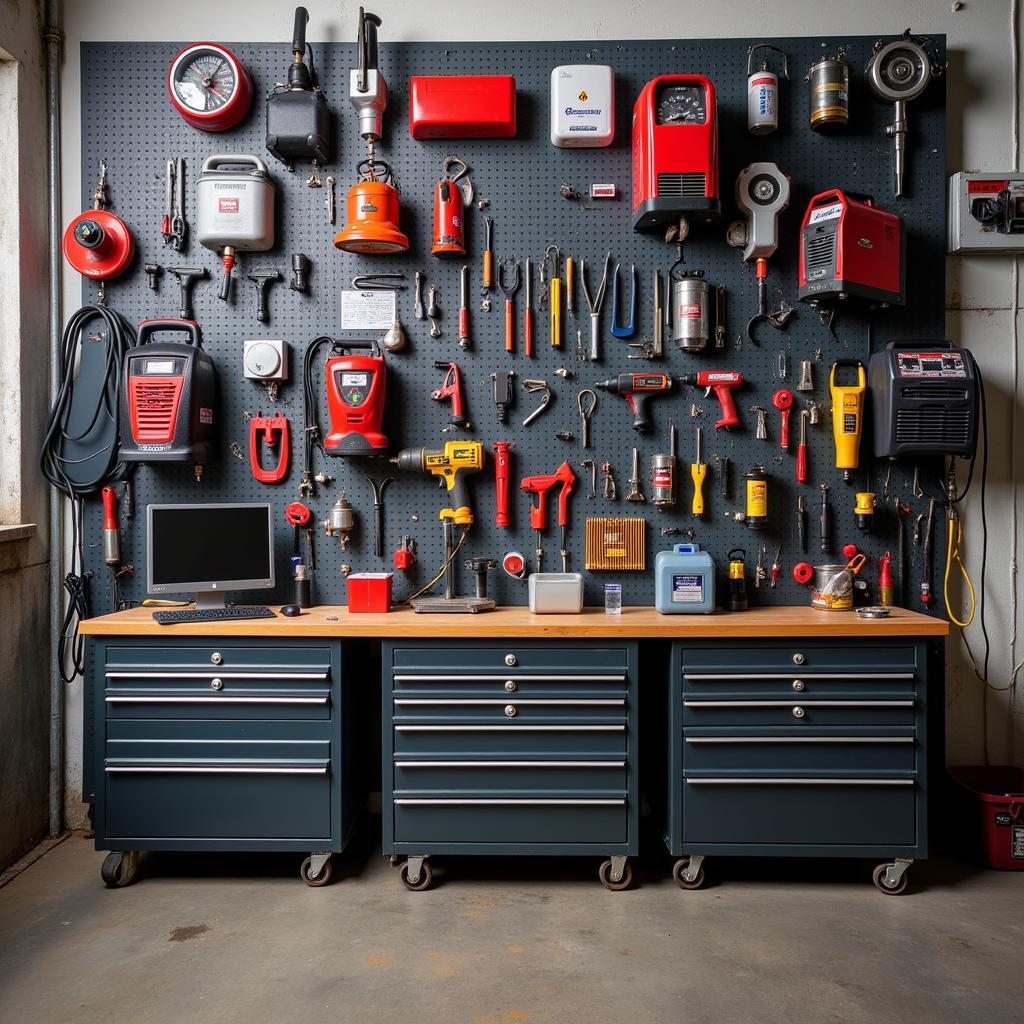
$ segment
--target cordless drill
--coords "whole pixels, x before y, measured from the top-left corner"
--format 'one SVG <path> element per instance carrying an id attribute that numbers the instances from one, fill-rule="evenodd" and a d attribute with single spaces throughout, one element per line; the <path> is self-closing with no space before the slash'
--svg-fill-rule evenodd
<path id="1" fill-rule="evenodd" d="M 703 371 L 682 376 L 680 382 L 705 389 L 705 395 L 713 392 L 719 403 L 722 415 L 715 423 L 716 429 L 729 429 L 740 424 L 732 392 L 743 385 L 743 375 L 736 371 L 717 370 L 715 371 Z"/>
<path id="2" fill-rule="evenodd" d="M 596 387 L 624 397 L 629 403 L 634 415 L 632 425 L 635 430 L 643 432 L 651 430 L 651 422 L 648 409 L 650 398 L 667 394 L 673 387 L 673 377 L 664 373 L 636 373 L 634 374 L 623 374 L 595 384 Z"/>
<path id="3" fill-rule="evenodd" d="M 433 451 L 422 447 L 403 449 L 389 461 L 404 471 L 427 473 L 439 478 L 446 487 L 450 508 L 440 510 L 439 517 L 442 521 L 449 520 L 458 526 L 470 526 L 474 519 L 463 474 L 479 472 L 482 468 L 484 461 L 483 447 L 480 441 L 446 441 L 442 451 Z"/>

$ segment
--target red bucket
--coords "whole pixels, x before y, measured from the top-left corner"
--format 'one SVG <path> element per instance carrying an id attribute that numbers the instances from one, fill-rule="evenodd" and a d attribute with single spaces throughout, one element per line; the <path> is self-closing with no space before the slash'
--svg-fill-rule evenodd
<path id="1" fill-rule="evenodd" d="M 947 770 L 963 800 L 967 829 L 975 830 L 976 842 L 985 861 L 992 868 L 1008 870 L 1024 870 L 1024 769 L 1008 766 L 958 766 Z"/>

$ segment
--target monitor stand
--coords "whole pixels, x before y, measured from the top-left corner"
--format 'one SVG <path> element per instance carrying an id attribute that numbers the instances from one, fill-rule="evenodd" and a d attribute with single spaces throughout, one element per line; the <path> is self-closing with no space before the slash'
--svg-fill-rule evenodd
<path id="1" fill-rule="evenodd" d="M 214 610 L 223 609 L 225 606 L 225 596 L 223 592 L 219 591 L 201 591 L 196 593 L 194 607 L 198 610 L 202 610 L 209 609 Z"/>

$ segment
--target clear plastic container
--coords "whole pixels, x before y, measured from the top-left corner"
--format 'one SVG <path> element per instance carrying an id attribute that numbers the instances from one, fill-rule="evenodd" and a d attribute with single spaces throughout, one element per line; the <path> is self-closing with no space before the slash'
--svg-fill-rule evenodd
<path id="1" fill-rule="evenodd" d="M 608 583 L 604 585 L 605 610 L 606 614 L 615 615 L 621 614 L 622 606 L 622 588 L 621 584 Z"/>

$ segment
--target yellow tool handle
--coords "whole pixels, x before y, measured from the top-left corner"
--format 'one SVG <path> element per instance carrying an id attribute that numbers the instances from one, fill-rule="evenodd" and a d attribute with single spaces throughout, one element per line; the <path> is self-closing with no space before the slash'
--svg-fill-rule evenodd
<path id="1" fill-rule="evenodd" d="M 489 250 L 485 250 L 482 255 L 482 287 L 487 290 L 491 290 L 494 284 L 493 251 Z"/>
<path id="2" fill-rule="evenodd" d="M 694 493 L 692 503 L 692 514 L 698 516 L 703 515 L 704 511 L 703 485 L 707 472 L 707 463 L 696 463 L 691 465 L 691 474 L 694 485 Z"/>
<path id="3" fill-rule="evenodd" d="M 553 277 L 550 282 L 550 340 L 552 347 L 561 347 L 561 277 Z"/>

